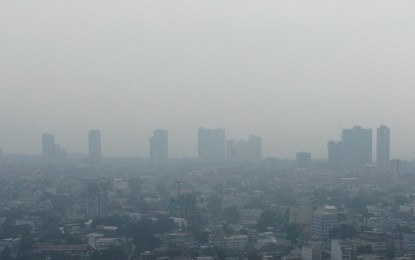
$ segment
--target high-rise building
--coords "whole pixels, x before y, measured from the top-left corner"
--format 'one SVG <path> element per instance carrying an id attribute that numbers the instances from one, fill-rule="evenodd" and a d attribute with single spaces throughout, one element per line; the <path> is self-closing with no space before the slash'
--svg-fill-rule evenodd
<path id="1" fill-rule="evenodd" d="M 328 238 L 331 230 L 337 225 L 337 208 L 333 206 L 324 206 L 319 208 L 313 212 L 312 223 L 312 234 L 314 238 L 319 238 L 317 239 L 323 240 Z"/>
<path id="2" fill-rule="evenodd" d="M 342 136 L 342 163 L 344 167 L 351 168 L 355 168 L 363 165 L 372 164 L 372 129 L 364 129 L 360 126 L 356 126 L 351 129 L 343 129 Z"/>
<path id="3" fill-rule="evenodd" d="M 89 180 L 87 183 L 87 218 L 101 217 L 105 215 L 106 214 L 107 206 L 107 183 L 97 180 Z"/>
<path id="4" fill-rule="evenodd" d="M 66 155 L 66 151 L 62 149 L 59 145 L 55 144 L 54 136 L 55 135 L 47 133 L 43 133 L 45 134 L 42 134 L 42 154 L 44 159 L 49 160 L 63 159 Z"/>
<path id="5" fill-rule="evenodd" d="M 159 163 L 164 162 L 168 160 L 168 132 L 165 130 L 161 129 L 157 129 L 153 131 L 153 136 L 149 138 L 150 150 L 150 159 L 152 162 Z"/>
<path id="6" fill-rule="evenodd" d="M 101 134 L 100 130 L 90 130 L 88 136 L 88 137 L 89 159 L 93 161 L 98 161 L 100 160 L 102 156 L 101 151 Z"/>
<path id="7" fill-rule="evenodd" d="M 54 136 L 53 134 L 45 133 L 43 134 L 42 135 L 42 154 L 45 159 L 51 159 L 53 156 L 54 158 L 55 145 Z"/>
<path id="8" fill-rule="evenodd" d="M 239 162 L 243 161 L 256 162 L 260 161 L 262 158 L 262 141 L 261 137 L 256 137 L 258 136 L 251 135 L 247 141 L 243 140 L 227 140 L 226 143 L 227 160 Z"/>
<path id="9" fill-rule="evenodd" d="M 199 128 L 198 133 L 198 158 L 203 161 L 207 161 L 211 162 L 218 161 L 223 161 L 225 158 L 225 131 L 220 128 L 217 129 Z"/>
<path id="10" fill-rule="evenodd" d="M 390 159 L 390 130 L 387 126 L 381 125 L 377 130 L 377 145 L 376 149 L 377 153 L 376 162 L 377 166 L 381 167 L 382 171 L 383 170 L 389 165 Z"/>

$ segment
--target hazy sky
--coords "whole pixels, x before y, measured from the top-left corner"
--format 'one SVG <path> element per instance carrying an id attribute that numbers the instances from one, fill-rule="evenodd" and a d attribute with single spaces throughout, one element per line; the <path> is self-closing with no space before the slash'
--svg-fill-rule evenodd
<path id="1" fill-rule="evenodd" d="M 375 130 L 381 123 L 391 127 L 391 158 L 415 159 L 415 0 L 409 0 L 215 0 L 112 0 L 0 0 L 0 148 L 9 153 L 41 153 L 41 132 L 55 133 L 55 141 L 69 152 L 85 152 L 88 129 L 101 129 L 103 138 L 103 154 L 108 155 L 146 156 L 148 152 L 148 138 L 156 127 L 169 130 L 170 152 L 171 157 L 196 156 L 197 127 L 225 128 L 227 138 L 246 139 L 250 133 L 263 136 L 264 156 L 293 157 L 296 151 L 310 151 L 314 158 L 326 158 L 328 139 L 340 139 L 341 129 L 358 125 Z"/>

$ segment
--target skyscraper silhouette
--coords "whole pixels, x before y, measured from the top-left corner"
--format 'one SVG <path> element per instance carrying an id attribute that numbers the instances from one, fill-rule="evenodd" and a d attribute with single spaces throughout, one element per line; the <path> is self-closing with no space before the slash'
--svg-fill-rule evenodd
<path id="1" fill-rule="evenodd" d="M 225 158 L 225 132 L 222 128 L 213 129 L 203 128 L 199 128 L 198 133 L 198 158 L 203 161 L 213 162 L 218 161 L 223 161 Z"/>
<path id="2" fill-rule="evenodd" d="M 59 145 L 55 143 L 54 134 L 45 133 L 43 134 L 42 135 L 42 154 L 44 159 L 49 160 L 55 160 L 62 159 L 66 157 L 66 151 L 59 146 Z"/>
<path id="3" fill-rule="evenodd" d="M 388 166 L 390 159 L 390 130 L 387 126 L 383 125 L 381 125 L 381 126 L 377 128 L 377 145 L 376 150 L 377 154 L 376 161 L 377 166 L 379 166 L 383 171 Z"/>
<path id="4" fill-rule="evenodd" d="M 149 138 L 150 148 L 150 160 L 155 163 L 167 162 L 168 158 L 168 132 L 165 130 L 161 129 L 157 129 L 153 131 L 153 136 Z"/>
<path id="5" fill-rule="evenodd" d="M 351 129 L 343 129 L 342 136 L 342 162 L 344 167 L 351 168 L 355 168 L 363 165 L 372 164 L 372 129 L 364 129 L 360 126 L 356 126 Z"/>
<path id="6" fill-rule="evenodd" d="M 364 129 L 360 126 L 356 126 L 351 129 L 343 129 L 342 134 L 342 141 L 337 142 L 333 141 L 329 141 L 327 145 L 328 149 L 328 163 L 329 169 L 336 170 L 357 170 L 357 168 L 364 165 L 368 165 L 372 164 L 372 129 Z"/>
<path id="7" fill-rule="evenodd" d="M 259 162 L 262 158 L 262 138 L 257 136 L 251 135 L 247 141 L 243 140 L 226 140 L 226 154 L 227 160 L 232 161 L 242 161 Z"/>
<path id="8" fill-rule="evenodd" d="M 89 159 L 92 161 L 98 161 L 100 160 L 102 156 L 101 149 L 101 134 L 100 130 L 90 130 L 88 136 L 88 137 Z"/>
<path id="9" fill-rule="evenodd" d="M 42 154 L 44 159 L 50 159 L 54 157 L 55 152 L 55 146 L 54 135 L 49 133 L 46 133 L 42 134 Z"/>

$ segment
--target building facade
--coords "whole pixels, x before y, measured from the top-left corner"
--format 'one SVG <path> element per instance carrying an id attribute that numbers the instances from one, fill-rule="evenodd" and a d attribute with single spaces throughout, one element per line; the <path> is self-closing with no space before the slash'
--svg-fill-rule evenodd
<path id="1" fill-rule="evenodd" d="M 329 238 L 330 233 L 333 228 L 337 225 L 337 208 L 333 206 L 324 206 L 319 208 L 313 212 L 312 229 L 312 236 L 315 238 L 322 240 Z"/>
<path id="2" fill-rule="evenodd" d="M 90 218 L 106 216 L 107 211 L 107 183 L 101 181 L 95 180 L 91 180 L 87 182 L 87 218 L 92 219 Z"/>

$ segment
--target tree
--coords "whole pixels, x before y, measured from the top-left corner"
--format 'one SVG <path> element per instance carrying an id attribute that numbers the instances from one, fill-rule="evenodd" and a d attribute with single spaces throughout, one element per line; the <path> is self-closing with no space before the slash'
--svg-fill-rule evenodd
<path id="1" fill-rule="evenodd" d="M 192 232 L 194 239 L 200 243 L 207 243 L 208 241 L 209 234 L 208 233 L 201 230 L 199 226 L 194 226 L 189 230 Z"/>
<path id="2" fill-rule="evenodd" d="M 292 242 L 293 244 L 298 242 L 298 238 L 302 232 L 302 229 L 300 225 L 296 223 L 289 223 L 284 229 L 285 234 L 286 232 L 286 238 Z"/>
<path id="3" fill-rule="evenodd" d="M 11 250 L 9 247 L 5 247 L 7 248 L 3 249 L 3 251 L 1 251 L 0 258 L 2 260 L 12 260 L 13 258 L 11 254 L 12 251 Z"/>
<path id="4" fill-rule="evenodd" d="M 258 222 L 258 227 L 261 232 L 266 231 L 267 227 L 273 227 L 273 228 L 281 226 L 284 222 L 282 217 L 276 214 L 277 213 L 271 210 L 265 210 L 261 215 L 260 219 Z"/>
<path id="5" fill-rule="evenodd" d="M 335 227 L 331 230 L 330 234 L 330 238 L 333 239 L 342 239 L 342 240 L 346 239 L 351 238 L 357 234 L 357 232 L 355 228 L 351 225 L 346 224 L 342 224 L 340 225 Z"/>
<path id="6" fill-rule="evenodd" d="M 213 215 L 217 216 L 220 214 L 222 206 L 222 197 L 216 194 L 214 194 L 208 198 L 207 207 Z"/>
<path id="7" fill-rule="evenodd" d="M 166 233 L 167 232 L 175 228 L 176 227 L 175 223 L 173 219 L 167 216 L 161 216 L 156 220 L 154 221 L 153 225 L 155 233 L 160 234 Z"/>

